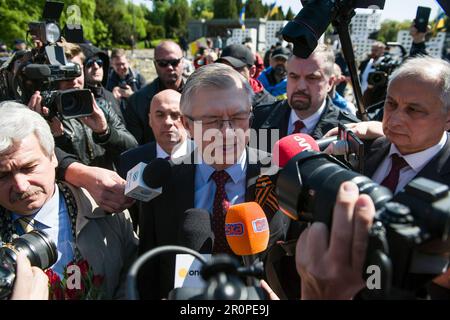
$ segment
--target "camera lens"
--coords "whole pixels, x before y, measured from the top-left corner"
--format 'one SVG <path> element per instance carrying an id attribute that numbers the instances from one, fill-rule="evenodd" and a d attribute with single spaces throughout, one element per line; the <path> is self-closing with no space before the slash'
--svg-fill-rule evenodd
<path id="1" fill-rule="evenodd" d="M 55 243 L 51 240 L 45 232 L 38 230 L 34 230 L 26 234 L 25 234 L 20 237 L 13 240 L 8 246 L 7 254 L 15 261 L 16 259 L 16 252 L 22 251 L 25 252 L 32 266 L 38 267 L 42 269 L 46 269 L 53 265 L 57 260 L 57 251 Z"/>
<path id="2" fill-rule="evenodd" d="M 69 119 L 90 116 L 93 112 L 91 91 L 85 89 L 70 89 L 59 92 L 59 99 L 57 99 L 57 109 L 64 119 Z"/>

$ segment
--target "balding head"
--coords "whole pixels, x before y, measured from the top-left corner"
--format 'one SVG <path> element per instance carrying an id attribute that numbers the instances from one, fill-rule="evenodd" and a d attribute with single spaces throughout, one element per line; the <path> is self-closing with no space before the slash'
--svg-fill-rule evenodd
<path id="1" fill-rule="evenodd" d="M 181 122 L 180 102 L 181 94 L 174 90 L 168 89 L 158 93 L 152 98 L 149 115 L 149 124 L 155 136 L 157 143 L 162 147 L 164 151 L 170 155 L 174 147 L 178 144 L 184 141 L 186 137 L 186 133 Z"/>
<path id="2" fill-rule="evenodd" d="M 182 76 L 184 68 L 183 55 L 182 51 L 179 45 L 172 41 L 168 40 L 160 43 L 155 49 L 155 54 L 154 58 L 155 62 L 155 68 L 159 78 L 166 88 L 171 89 L 177 90 L 181 86 L 182 80 Z"/>

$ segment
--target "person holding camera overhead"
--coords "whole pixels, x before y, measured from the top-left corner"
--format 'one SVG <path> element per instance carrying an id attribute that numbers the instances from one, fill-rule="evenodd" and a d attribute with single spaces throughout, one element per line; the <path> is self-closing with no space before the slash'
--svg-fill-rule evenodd
<path id="1" fill-rule="evenodd" d="M 45 119 L 25 106 L 14 102 L 4 102 L 0 106 L 0 242 L 9 243 L 16 237 L 35 230 L 44 231 L 57 248 L 56 262 L 46 272 L 51 281 L 50 293 L 52 298 L 99 299 L 125 298 L 125 279 L 127 270 L 136 257 L 138 240 L 133 231 L 133 227 L 128 212 L 110 214 L 99 208 L 89 194 L 85 190 L 66 183 L 55 181 L 55 169 L 58 164 L 54 152 L 55 146 L 51 131 Z M 72 274 L 83 284 L 70 286 L 63 280 Z M 79 267 L 79 273 L 65 269 L 74 264 Z M 37 289 L 42 286 L 42 279 L 35 279 Z M 25 275 L 18 269 L 18 281 Z M 17 294 L 24 291 L 17 287 L 12 292 Z M 40 291 L 36 297 L 44 298 L 45 292 Z M 18 298 L 27 298 L 20 294 Z"/>
<path id="2" fill-rule="evenodd" d="M 66 152 L 77 156 L 84 164 L 109 169 L 114 169 L 114 160 L 123 152 L 129 149 L 137 146 L 136 140 L 126 129 L 120 118 L 108 104 L 101 109 L 93 98 L 93 111 L 92 115 L 85 117 L 61 120 L 57 117 L 53 117 L 49 122 L 57 146 Z M 66 56 L 71 62 L 77 63 L 82 66 L 85 60 L 85 57 L 80 47 L 74 44 L 65 42 L 63 45 Z M 84 85 L 84 75 L 83 72 L 80 76 L 72 80 L 66 81 L 61 81 L 58 88 L 61 90 L 74 89 L 83 89 Z M 47 106 L 41 106 L 42 97 L 38 91 L 31 98 L 28 104 L 29 108 L 44 115 L 48 114 L 48 110 Z"/>

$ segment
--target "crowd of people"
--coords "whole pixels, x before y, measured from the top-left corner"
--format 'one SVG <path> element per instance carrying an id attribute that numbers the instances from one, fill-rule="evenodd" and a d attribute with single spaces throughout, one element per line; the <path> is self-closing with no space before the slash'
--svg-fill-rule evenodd
<path id="1" fill-rule="evenodd" d="M 0 191 L 0 240 L 5 244 L 33 229 L 44 230 L 57 246 L 57 262 L 46 272 L 31 266 L 25 255 L 18 254 L 16 282 L 10 299 L 62 299 L 71 295 L 57 295 L 51 275 L 65 283 L 68 265 L 84 261 L 93 272 L 100 294 L 94 298 L 126 299 L 125 278 L 130 267 L 141 254 L 163 245 L 179 245 L 185 212 L 194 207 L 209 211 L 214 238 L 213 254 L 224 253 L 234 255 L 225 237 L 225 215 L 229 206 L 250 201 L 257 201 L 266 215 L 270 230 L 268 249 L 256 256 L 270 267 L 270 249 L 289 247 L 275 274 L 265 279 L 264 286 L 271 298 L 294 299 L 351 299 L 360 297 L 365 288 L 363 274 L 369 231 L 375 215 L 375 207 L 370 197 L 359 193 L 357 184 L 342 182 L 336 199 L 331 229 L 319 222 L 309 224 L 291 219 L 281 211 L 269 195 L 275 195 L 276 175 L 264 175 L 262 168 L 269 165 L 273 145 L 278 139 L 295 134 L 306 134 L 316 139 L 336 135 L 338 124 L 344 124 L 365 142 L 364 175 L 398 195 L 415 177 L 423 177 L 450 186 L 450 143 L 447 133 L 450 127 L 450 62 L 427 56 L 424 45 L 424 35 L 414 31 L 414 44 L 409 57 L 394 70 L 384 88 L 370 86 L 368 78 L 384 55 L 386 46 L 374 41 L 371 55 L 360 64 L 360 77 L 365 99 L 379 105 L 372 121 L 364 122 L 357 118 L 355 106 L 342 89 L 342 84 L 348 82 L 336 60 L 336 54 L 331 47 L 320 43 L 308 58 L 296 57 L 289 48 L 278 45 L 269 52 L 265 67 L 262 59 L 248 44 L 232 44 L 214 53 L 205 48 L 194 61 L 195 71 L 187 77 L 185 73 L 186 56 L 180 45 L 170 40 L 163 41 L 155 48 L 153 61 L 157 76 L 149 82 L 136 70 L 131 67 L 124 50 L 115 48 L 110 55 L 90 44 L 61 43 L 67 59 L 82 66 L 81 76 L 58 82 L 58 90 L 89 88 L 92 94 L 92 115 L 72 119 L 48 118 L 49 112 L 39 91 L 34 92 L 27 105 L 7 100 L 0 104 Z M 127 198 L 124 193 L 128 171 L 141 162 L 148 164 L 157 159 L 171 160 L 171 175 L 163 184 L 162 194 L 149 202 Z M 144 264 L 138 278 L 139 296 L 143 299 L 165 299 L 174 287 L 175 259 L 169 254 Z M 433 279 L 426 283 L 427 293 L 417 289 L 414 293 L 420 298 L 449 298 L 448 249 L 433 269 Z M 248 135 L 250 129 L 267 134 Z"/>

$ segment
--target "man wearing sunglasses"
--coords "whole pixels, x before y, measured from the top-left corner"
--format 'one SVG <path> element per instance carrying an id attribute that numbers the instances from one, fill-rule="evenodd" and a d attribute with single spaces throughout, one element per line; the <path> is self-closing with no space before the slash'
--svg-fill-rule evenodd
<path id="1" fill-rule="evenodd" d="M 107 104 L 114 110 L 124 123 L 124 119 L 118 101 L 110 91 L 105 88 L 108 78 L 108 73 L 104 71 L 109 69 L 109 58 L 107 54 L 96 47 L 91 45 L 81 44 L 80 47 L 81 47 L 86 58 L 84 65 L 85 84 L 85 88 L 90 89 L 93 94 L 98 105 L 102 108 Z"/>
<path id="2" fill-rule="evenodd" d="M 155 49 L 154 54 L 154 64 L 158 77 L 131 96 L 128 100 L 128 107 L 124 113 L 127 129 L 133 134 L 140 145 L 156 140 L 152 131 L 148 125 L 149 121 L 148 117 L 151 101 L 154 95 L 166 89 L 172 89 L 181 92 L 184 81 L 182 76 L 184 68 L 183 54 L 182 50 L 177 43 L 169 40 L 161 42 Z"/>

